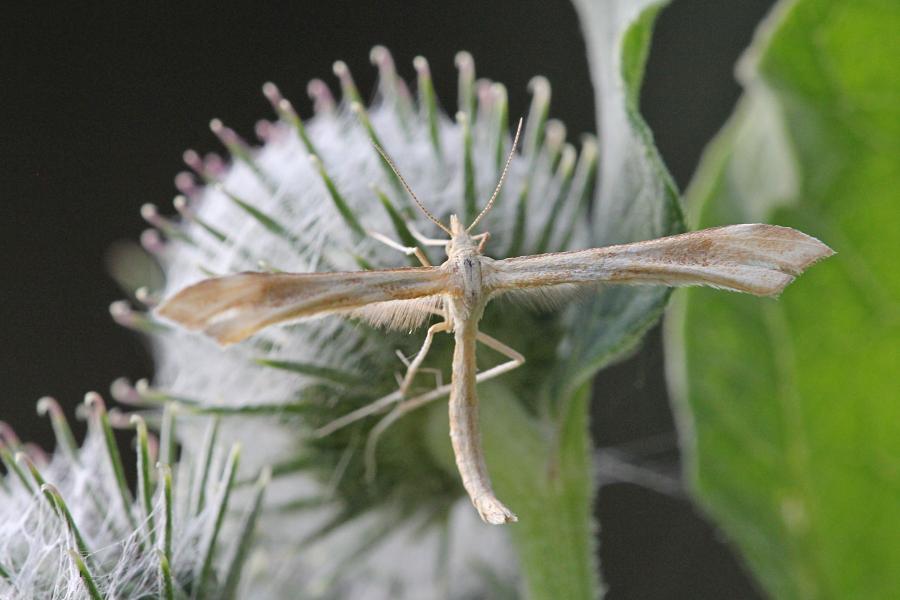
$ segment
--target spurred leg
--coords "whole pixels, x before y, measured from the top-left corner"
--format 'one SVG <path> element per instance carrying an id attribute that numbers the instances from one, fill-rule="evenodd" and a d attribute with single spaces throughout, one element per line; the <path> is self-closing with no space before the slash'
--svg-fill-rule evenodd
<path id="1" fill-rule="evenodd" d="M 406 414 L 431 402 L 450 394 L 451 385 L 445 385 L 413 398 L 403 401 L 377 423 L 368 436 L 365 453 L 366 470 L 367 478 L 373 479 L 375 472 L 375 452 L 379 438 L 393 423 Z M 476 383 L 482 382 L 497 377 L 522 365 L 525 360 L 523 355 L 500 341 L 482 332 L 478 332 L 476 339 L 485 345 L 511 359 L 476 375 L 475 379 Z M 359 419 L 379 411 L 380 409 L 390 405 L 390 402 L 376 401 L 379 406 L 373 410 L 367 411 L 363 414 L 356 414 L 353 420 L 341 422 L 341 427 Z M 353 415 L 362 411 L 361 409 L 347 416 Z M 333 428 L 328 433 L 337 429 Z"/>
<path id="2" fill-rule="evenodd" d="M 334 420 L 314 432 L 317 437 L 323 437 L 372 414 L 379 412 L 395 403 L 403 400 L 414 377 L 420 367 L 430 348 L 435 333 L 449 329 L 449 322 L 445 321 L 432 325 L 427 331 L 425 341 L 413 361 L 406 364 L 407 372 L 400 384 L 398 390 L 354 411 Z M 437 390 L 443 390 L 443 394 L 449 393 L 450 386 L 441 385 L 439 376 Z"/>
<path id="3" fill-rule="evenodd" d="M 400 390 L 401 396 L 405 397 L 414 378 L 431 347 L 434 335 L 437 333 L 450 330 L 450 323 L 446 321 L 432 325 L 428 328 L 425 339 L 422 346 L 413 361 L 409 364 L 406 375 L 400 386 Z"/>

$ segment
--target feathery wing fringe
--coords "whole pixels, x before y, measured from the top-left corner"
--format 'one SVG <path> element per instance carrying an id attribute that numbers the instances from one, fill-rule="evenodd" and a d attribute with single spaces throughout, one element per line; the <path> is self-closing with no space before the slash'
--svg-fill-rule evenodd
<path id="1" fill-rule="evenodd" d="M 354 309 L 346 315 L 352 318 L 358 318 L 376 327 L 404 331 L 412 331 L 423 325 L 432 315 L 437 314 L 443 305 L 441 296 L 427 296 L 411 300 L 396 300 L 374 303 L 370 305 Z"/>
<path id="2" fill-rule="evenodd" d="M 576 302 L 590 295 L 598 290 L 601 284 L 579 284 L 566 283 L 557 285 L 514 289 L 509 290 L 494 297 L 504 301 L 508 300 L 538 313 L 551 312 L 570 302 Z"/>

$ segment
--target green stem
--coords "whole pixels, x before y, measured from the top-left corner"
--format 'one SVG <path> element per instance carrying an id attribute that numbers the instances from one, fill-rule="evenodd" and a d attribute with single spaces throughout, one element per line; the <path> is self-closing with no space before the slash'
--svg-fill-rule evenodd
<path id="1" fill-rule="evenodd" d="M 552 599 L 590 600 L 599 597 L 600 588 L 594 542 L 595 524 L 592 519 L 593 490 L 588 425 L 589 385 L 582 385 L 568 402 L 559 403 L 566 408 L 552 436 L 512 398 L 497 386 L 485 386 L 482 413 L 483 438 L 490 470 L 500 498 L 519 516 L 519 522 L 507 526 L 518 554 L 528 598 L 535 600 Z"/>

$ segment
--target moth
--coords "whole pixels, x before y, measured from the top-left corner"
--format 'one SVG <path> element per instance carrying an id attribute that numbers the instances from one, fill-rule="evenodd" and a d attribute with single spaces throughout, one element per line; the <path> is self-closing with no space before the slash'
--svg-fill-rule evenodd
<path id="1" fill-rule="evenodd" d="M 382 148 L 376 147 L 426 217 L 445 233 L 450 239 L 429 239 L 416 232 L 420 244 L 445 247 L 447 260 L 433 267 L 419 248 L 407 248 L 375 232 L 371 236 L 408 254 L 417 256 L 424 266 L 354 272 L 308 273 L 277 273 L 247 272 L 208 279 L 181 290 L 158 308 L 157 313 L 190 329 L 200 330 L 224 345 L 240 342 L 269 326 L 330 314 L 368 318 L 385 325 L 419 326 L 436 313 L 443 319 L 428 328 L 421 349 L 409 364 L 396 392 L 324 428 L 323 434 L 396 403 L 396 409 L 375 428 L 370 442 L 399 415 L 449 392 L 450 437 L 462 483 L 480 517 L 490 525 L 517 521 L 515 514 L 495 497 L 481 445 L 476 384 L 523 365 L 523 355 L 478 329 L 487 303 L 503 294 L 546 294 L 560 289 L 599 284 L 642 284 L 672 286 L 702 285 L 761 296 L 776 296 L 808 266 L 834 252 L 821 241 L 791 228 L 760 224 L 732 225 L 622 245 L 494 260 L 484 254 L 489 232 L 472 232 L 494 205 L 515 152 L 522 126 L 521 119 L 510 152 L 492 197 L 471 224 L 466 226 L 453 214 L 446 226 L 422 204 Z M 410 386 L 428 353 L 435 335 L 444 332 L 454 335 L 451 382 L 415 398 L 408 398 Z M 476 347 L 479 342 L 506 356 L 508 361 L 478 374 L 476 367 Z"/>

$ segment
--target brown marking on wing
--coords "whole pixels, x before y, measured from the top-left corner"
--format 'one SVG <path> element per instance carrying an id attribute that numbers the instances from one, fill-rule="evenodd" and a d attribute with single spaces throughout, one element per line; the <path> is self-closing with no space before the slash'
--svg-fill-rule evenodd
<path id="1" fill-rule="evenodd" d="M 205 280 L 183 289 L 157 309 L 157 314 L 191 329 L 202 330 L 223 345 L 240 341 L 270 325 L 332 313 L 351 311 L 378 302 L 415 299 L 440 294 L 447 285 L 448 275 L 438 267 L 422 267 L 356 272 L 295 274 L 287 273 L 262 273 L 248 272 Z"/>

